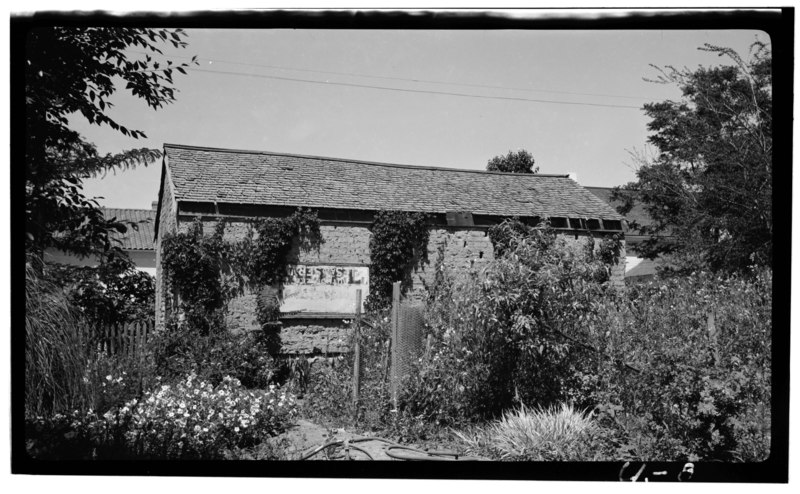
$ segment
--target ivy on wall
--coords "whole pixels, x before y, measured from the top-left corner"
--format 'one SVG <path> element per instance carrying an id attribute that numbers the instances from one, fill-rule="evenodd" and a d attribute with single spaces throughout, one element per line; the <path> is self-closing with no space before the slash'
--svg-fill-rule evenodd
<path id="1" fill-rule="evenodd" d="M 259 218 L 254 221 L 244 238 L 233 242 L 224 240 L 225 222 L 219 222 L 211 236 L 204 235 L 202 222 L 197 218 L 186 232 L 166 235 L 163 241 L 162 263 L 167 275 L 181 298 L 181 310 L 188 325 L 204 334 L 224 327 L 224 311 L 229 300 L 250 288 L 257 292 L 257 320 L 267 335 L 270 353 L 277 354 L 280 348 L 279 327 L 276 323 L 279 315 L 278 287 L 285 280 L 287 259 L 296 238 L 302 251 L 318 248 L 322 241 L 317 213 L 300 207 L 292 215 L 281 218 Z"/>
<path id="2" fill-rule="evenodd" d="M 231 246 L 223 240 L 225 225 L 222 221 L 217 224 L 213 234 L 209 236 L 203 235 L 203 223 L 197 218 L 184 233 L 169 234 L 164 237 L 162 245 L 162 263 L 165 273 L 181 300 L 180 310 L 184 315 L 186 324 L 205 335 L 224 326 L 223 309 L 231 294 L 222 282 L 223 271 L 229 270 L 228 255 Z"/>
<path id="3" fill-rule="evenodd" d="M 260 218 L 256 219 L 244 238 L 233 246 L 233 258 L 238 270 L 252 286 L 265 286 L 279 284 L 283 282 L 287 273 L 286 266 L 287 257 L 292 248 L 294 239 L 298 239 L 300 249 L 304 251 L 318 248 L 322 241 L 317 212 L 300 207 L 292 215 L 281 218 Z"/>
<path id="4" fill-rule="evenodd" d="M 394 282 L 400 281 L 402 291 L 406 292 L 411 286 L 411 271 L 418 264 L 427 260 L 427 246 L 429 238 L 428 220 L 429 215 L 425 213 L 396 211 L 377 211 L 371 230 L 372 234 L 370 240 L 370 290 L 365 302 L 365 309 L 370 312 L 383 310 L 391 305 L 392 286 Z"/>
<path id="5" fill-rule="evenodd" d="M 291 215 L 283 218 L 261 218 L 255 221 L 253 228 L 249 229 L 246 237 L 235 246 L 234 257 L 242 275 L 247 279 L 250 287 L 256 290 L 256 318 L 263 331 L 269 353 L 275 355 L 280 352 L 280 325 L 278 321 L 280 313 L 280 293 L 278 287 L 284 282 L 287 275 L 287 258 L 292 249 L 294 240 L 298 240 L 300 250 L 307 251 L 319 248 L 322 240 L 317 212 L 308 209 L 300 208 Z"/>

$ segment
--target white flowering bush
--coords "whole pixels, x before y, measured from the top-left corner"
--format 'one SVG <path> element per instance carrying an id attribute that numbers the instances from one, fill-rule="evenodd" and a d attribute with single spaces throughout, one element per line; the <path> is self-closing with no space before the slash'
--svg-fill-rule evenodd
<path id="1" fill-rule="evenodd" d="M 236 378 L 226 377 L 216 387 L 192 374 L 185 380 L 173 386 L 165 384 L 144 395 L 140 401 L 131 401 L 119 411 L 122 416 L 130 414 L 130 425 L 127 433 L 129 441 L 143 448 L 143 453 L 170 458 L 198 457 L 202 458 L 215 457 L 226 449 L 251 445 L 266 437 L 276 434 L 284 430 L 297 413 L 297 407 L 293 396 L 273 386 L 266 390 L 246 390 Z"/>
<path id="2" fill-rule="evenodd" d="M 100 415 L 91 410 L 85 415 L 76 411 L 68 416 L 60 414 L 48 419 L 40 417 L 27 423 L 28 449 L 32 456 L 87 459 L 94 458 L 215 459 L 224 457 L 226 451 L 251 446 L 286 429 L 298 413 L 294 396 L 272 385 L 267 390 L 247 390 L 236 378 L 225 377 L 217 387 L 192 375 L 174 385 L 163 384 L 118 408 Z"/>

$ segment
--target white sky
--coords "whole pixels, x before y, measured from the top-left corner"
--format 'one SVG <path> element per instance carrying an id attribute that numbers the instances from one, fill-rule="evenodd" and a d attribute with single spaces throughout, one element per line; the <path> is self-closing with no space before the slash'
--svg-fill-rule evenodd
<path id="1" fill-rule="evenodd" d="M 677 88 L 643 81 L 658 74 L 649 64 L 693 67 L 720 63 L 723 59 L 696 49 L 706 43 L 732 47 L 745 54 L 755 38 L 769 39 L 757 31 L 488 31 L 207 30 L 189 30 L 187 50 L 168 50 L 177 62 L 197 54 L 201 64 L 184 76 L 176 75 L 177 101 L 158 112 L 147 108 L 144 102 L 119 91 L 112 114 L 121 124 L 145 131 L 149 139 L 134 140 L 76 119 L 74 125 L 104 153 L 135 147 L 161 148 L 164 143 L 269 151 L 426 166 L 483 169 L 492 156 L 523 148 L 532 153 L 543 174 L 577 172 L 580 184 L 596 186 L 617 186 L 634 179 L 633 161 L 628 152 L 645 148 L 648 120 L 639 108 L 647 102 L 680 97 Z M 100 204 L 112 207 L 148 208 L 157 197 L 160 163 L 85 182 L 86 195 L 104 197 Z M 460 93 L 471 97 L 424 93 L 416 91 Z M 479 98 L 474 96 L 527 99 L 536 101 Z M 352 85 L 394 88 L 387 90 Z"/>

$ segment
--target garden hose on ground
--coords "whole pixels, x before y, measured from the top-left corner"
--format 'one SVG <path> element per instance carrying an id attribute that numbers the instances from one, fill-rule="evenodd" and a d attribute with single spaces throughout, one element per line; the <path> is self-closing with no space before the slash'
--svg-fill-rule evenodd
<path id="1" fill-rule="evenodd" d="M 468 457 L 452 451 L 426 451 L 404 446 L 397 445 L 391 446 L 386 450 L 386 454 L 390 457 L 396 459 L 410 461 L 481 461 L 482 459 L 474 457 Z"/>
<path id="2" fill-rule="evenodd" d="M 301 456 L 299 460 L 306 460 L 329 448 L 334 448 L 343 447 L 344 451 L 344 458 L 351 461 L 350 449 L 358 451 L 366 455 L 371 460 L 375 459 L 370 453 L 354 444 L 357 443 L 371 441 L 378 441 L 390 444 L 385 453 L 391 458 L 399 460 L 414 461 L 481 461 L 481 458 L 464 456 L 452 451 L 426 451 L 402 445 L 386 439 L 377 437 L 358 437 L 352 439 L 329 441 L 317 447 Z"/>
<path id="3" fill-rule="evenodd" d="M 388 442 L 390 441 L 379 438 L 352 438 L 354 439 L 329 441 L 317 447 L 300 457 L 299 460 L 306 460 L 319 453 L 329 448 L 336 448 L 340 446 L 344 446 L 346 458 L 350 460 L 349 449 L 353 449 L 361 452 L 367 455 L 371 461 L 374 459 L 369 453 L 352 444 L 358 442 L 363 442 L 371 440 L 380 440 Z"/>

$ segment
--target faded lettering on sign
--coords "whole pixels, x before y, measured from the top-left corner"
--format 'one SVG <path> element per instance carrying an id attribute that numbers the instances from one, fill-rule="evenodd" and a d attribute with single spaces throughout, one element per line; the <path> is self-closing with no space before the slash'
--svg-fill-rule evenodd
<path id="1" fill-rule="evenodd" d="M 369 290 L 369 267 L 362 266 L 290 265 L 287 269 L 287 277 L 283 286 L 283 295 L 281 307 L 281 312 L 307 312 L 351 314 L 355 313 L 356 290 L 362 290 L 362 307 Z"/>
<path id="2" fill-rule="evenodd" d="M 299 265 L 288 266 L 287 280 L 287 284 L 313 285 L 358 285 L 365 284 L 364 267 L 319 266 Z"/>

